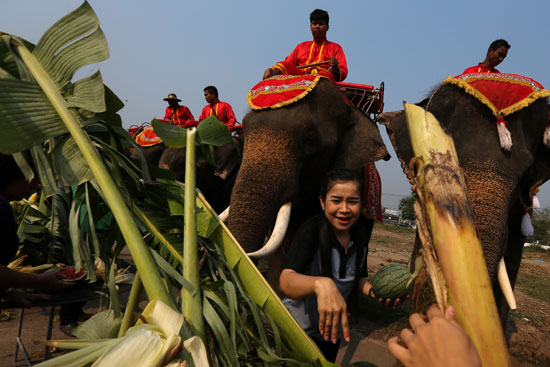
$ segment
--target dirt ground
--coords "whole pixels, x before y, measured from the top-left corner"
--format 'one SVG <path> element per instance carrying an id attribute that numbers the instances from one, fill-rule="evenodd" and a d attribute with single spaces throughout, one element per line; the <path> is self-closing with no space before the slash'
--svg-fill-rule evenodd
<path id="1" fill-rule="evenodd" d="M 518 308 L 508 319 L 505 332 L 508 339 L 514 367 L 550 366 L 550 303 L 527 294 L 519 283 L 515 290 Z M 396 315 L 388 317 L 374 316 L 370 318 L 351 316 L 351 343 L 342 343 L 337 362 L 346 365 L 356 361 L 369 361 L 381 367 L 394 367 L 402 365 L 387 351 L 385 344 L 390 337 L 397 335 L 407 323 L 408 301 L 394 311 Z M 414 240 L 414 231 L 406 228 L 376 225 L 371 241 L 368 260 L 370 274 L 374 274 L 379 268 L 389 263 L 407 264 Z M 50 310 L 36 307 L 25 311 L 22 340 L 32 360 L 37 360 L 43 357 L 43 347 L 34 344 L 33 339 L 45 339 Z M 20 353 L 18 362 L 14 363 L 15 342 L 17 334 L 19 310 L 2 310 L 6 316 L 0 323 L 0 367 L 26 366 Z M 525 251 L 521 267 L 520 277 L 524 274 L 541 274 L 550 275 L 550 251 Z M 59 322 L 57 314 L 54 319 L 53 332 L 53 339 L 66 338 L 59 328 Z M 104 307 L 98 301 L 86 303 L 85 312 L 93 313 Z M 550 284 L 546 284 L 543 292 L 550 293 Z"/>
<path id="2" fill-rule="evenodd" d="M 531 296 L 523 291 L 522 286 L 518 283 L 515 289 L 517 308 L 516 312 L 511 312 L 505 329 L 505 334 L 508 341 L 514 367 L 550 366 L 550 303 Z M 362 318 L 352 325 L 352 345 L 343 347 L 338 356 L 340 362 L 348 363 L 360 360 L 369 361 L 375 363 L 380 367 L 392 367 L 401 365 L 385 350 L 385 343 L 390 337 L 398 335 L 399 331 L 407 325 L 406 315 L 389 325 L 386 320 L 379 322 Z M 390 263 L 408 264 L 409 259 L 414 241 L 414 231 L 396 227 L 389 231 L 380 225 L 376 225 L 369 246 L 369 274 L 374 274 L 379 268 Z M 524 251 L 519 277 L 525 274 L 541 274 L 550 275 L 550 251 Z M 396 310 L 404 314 L 408 313 L 408 301 Z M 545 284 L 543 291 L 546 295 L 550 294 L 550 284 Z M 346 348 L 354 349 L 353 353 Z"/>

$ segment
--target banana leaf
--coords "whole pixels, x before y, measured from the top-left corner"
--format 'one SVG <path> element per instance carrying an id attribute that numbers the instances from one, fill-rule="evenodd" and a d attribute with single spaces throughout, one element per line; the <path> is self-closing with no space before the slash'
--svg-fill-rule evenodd
<path id="1" fill-rule="evenodd" d="M 86 1 L 79 8 L 64 17 L 47 30 L 33 50 L 26 48 L 26 43 L 14 36 L 2 33 L 2 39 L 5 46 L 2 50 L 10 53 L 11 58 L 2 58 L 13 68 L 14 63 L 21 79 L 8 76 L 0 80 L 0 119 L 2 126 L 0 137 L 4 142 L 0 148 L 3 153 L 12 153 L 30 149 L 39 172 L 40 179 L 48 196 L 53 195 L 56 187 L 54 177 L 60 178 L 61 172 L 55 170 L 50 157 L 46 154 L 52 151 L 57 139 L 68 131 L 87 163 L 97 184 L 93 186 L 110 206 L 133 256 L 136 266 L 141 270 L 144 287 L 151 298 L 158 298 L 169 305 L 173 304 L 142 238 L 123 199 L 124 195 L 115 184 L 97 150 L 97 144 L 94 145 L 82 127 L 86 118 L 95 117 L 94 112 L 101 113 L 105 111 L 105 89 L 99 72 L 79 83 L 70 84 L 75 72 L 83 66 L 102 61 L 108 57 L 108 47 L 97 17 Z M 76 230 L 79 210 L 73 206 L 70 229 L 74 243 L 77 264 L 89 264 L 91 260 L 88 251 L 82 251 L 80 244 L 91 239 Z M 122 177 L 113 162 L 107 161 L 115 178 Z M 64 181 L 75 180 L 74 176 Z M 48 147 L 43 145 L 48 139 Z"/>

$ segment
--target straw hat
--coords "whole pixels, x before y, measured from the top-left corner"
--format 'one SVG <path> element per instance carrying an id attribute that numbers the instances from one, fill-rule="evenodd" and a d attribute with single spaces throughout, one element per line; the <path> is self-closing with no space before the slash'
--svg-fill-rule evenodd
<path id="1" fill-rule="evenodd" d="M 176 94 L 172 93 L 170 93 L 167 98 L 162 99 L 166 101 L 173 100 L 177 100 L 179 102 L 183 101 L 182 100 L 177 98 Z"/>

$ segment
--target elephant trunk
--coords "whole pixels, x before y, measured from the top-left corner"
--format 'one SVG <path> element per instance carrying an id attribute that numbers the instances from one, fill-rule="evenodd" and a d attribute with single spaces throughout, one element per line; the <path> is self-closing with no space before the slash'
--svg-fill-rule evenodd
<path id="1" fill-rule="evenodd" d="M 262 129 L 251 131 L 245 135 L 244 158 L 232 194 L 228 221 L 230 230 L 246 252 L 252 252 L 258 250 L 262 245 L 266 235 L 271 228 L 278 210 L 294 193 L 288 190 L 295 186 L 293 181 L 296 175 L 296 159 L 293 150 L 294 146 L 293 141 L 287 133 L 283 132 Z"/>
<path id="2" fill-rule="evenodd" d="M 474 164 L 469 164 L 465 170 L 466 181 L 468 188 L 468 198 L 472 205 L 479 237 L 483 246 L 484 255 L 490 278 L 492 284 L 496 284 L 499 263 L 504 254 L 506 243 L 508 236 L 508 227 L 509 211 L 512 197 L 514 193 L 514 184 L 513 180 L 498 173 L 497 167 L 493 167 L 485 164 L 481 167 L 474 167 Z"/>

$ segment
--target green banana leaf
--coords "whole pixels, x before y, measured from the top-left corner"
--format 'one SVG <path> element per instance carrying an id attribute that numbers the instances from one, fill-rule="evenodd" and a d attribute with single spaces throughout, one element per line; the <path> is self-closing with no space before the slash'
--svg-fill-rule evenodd
<path id="1" fill-rule="evenodd" d="M 124 176 L 116 163 L 109 160 L 103 161 L 98 153 L 99 146 L 105 154 L 112 153 L 109 145 L 93 142 L 83 128 L 87 119 L 97 117 L 87 126 L 93 130 L 98 127 L 97 113 L 106 113 L 105 89 L 99 72 L 76 83 L 71 83 L 74 73 L 83 66 L 105 60 L 109 55 L 107 43 L 96 15 L 86 1 L 79 8 L 64 17 L 47 30 L 31 53 L 24 41 L 7 34 L 1 34 L 4 45 L 0 50 L 4 64 L 0 65 L 4 78 L 0 79 L 0 119 L 2 126 L 0 137 L 4 142 L 0 148 L 4 154 L 30 149 L 46 196 L 53 195 L 57 186 L 56 181 L 63 173 L 70 175 L 60 181 L 67 183 L 81 182 L 93 176 L 96 183 L 92 183 L 93 187 L 110 206 L 133 256 L 137 267 L 142 271 L 144 287 L 151 298 L 158 298 L 167 304 L 174 306 L 151 256 L 123 199 L 128 196 L 114 184 Z M 77 267 L 93 268 L 93 263 L 89 248 L 98 247 L 93 236 L 87 236 L 79 230 L 81 209 L 72 204 L 69 225 L 73 248 L 73 254 Z M 69 165 L 65 170 L 56 171 L 51 153 L 68 130 L 71 136 L 91 170 L 92 175 L 82 166 L 84 173 Z M 121 105 L 109 94 L 111 106 Z M 17 70 L 18 78 L 7 72 Z M 65 143 L 67 151 L 77 152 Z M 109 166 L 109 172 L 105 166 L 106 162 Z M 63 152 L 63 145 L 59 148 Z"/>
<path id="2" fill-rule="evenodd" d="M 290 345 L 293 355 L 301 360 L 312 361 L 319 359 L 324 360 L 323 356 L 316 345 L 309 337 L 299 325 L 285 307 L 278 296 L 270 286 L 227 228 L 219 219 L 214 211 L 202 195 L 198 193 L 198 202 L 197 206 L 202 208 L 213 218 L 215 218 L 220 222 L 209 238 L 220 245 L 226 260 L 230 268 L 235 270 L 252 300 L 271 317 L 285 336 L 286 340 L 292 340 L 292 345 Z"/>

